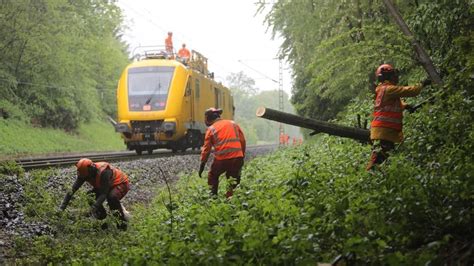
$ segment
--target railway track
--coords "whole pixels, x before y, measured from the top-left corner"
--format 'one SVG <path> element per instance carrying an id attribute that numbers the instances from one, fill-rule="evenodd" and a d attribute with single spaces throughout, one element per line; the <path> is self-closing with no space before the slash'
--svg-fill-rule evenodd
<path id="1" fill-rule="evenodd" d="M 27 171 L 29 170 L 53 167 L 74 166 L 80 158 L 88 158 L 94 161 L 106 161 L 108 162 L 119 161 L 152 158 L 168 157 L 173 156 L 195 154 L 200 154 L 200 150 L 190 150 L 183 152 L 174 153 L 168 150 L 158 150 L 151 154 L 137 155 L 134 151 L 112 152 L 79 154 L 58 156 L 36 157 L 32 157 L 16 159 L 15 162 Z M 265 149 L 273 149 L 278 146 L 272 144 L 270 145 L 263 145 L 247 146 L 248 150 L 264 148 Z"/>
<path id="2" fill-rule="evenodd" d="M 16 163 L 26 170 L 54 167 L 70 166 L 75 164 L 79 159 L 84 158 L 88 158 L 94 161 L 105 161 L 110 162 L 115 161 L 132 160 L 150 158 L 166 157 L 178 155 L 191 154 L 198 154 L 201 152 L 192 150 L 184 152 L 178 153 L 174 153 L 170 151 L 164 150 L 159 150 L 151 154 L 142 155 L 138 155 L 133 151 L 116 152 L 98 153 L 81 154 L 73 155 L 55 156 L 43 157 L 33 157 L 17 159 L 15 161 Z"/>

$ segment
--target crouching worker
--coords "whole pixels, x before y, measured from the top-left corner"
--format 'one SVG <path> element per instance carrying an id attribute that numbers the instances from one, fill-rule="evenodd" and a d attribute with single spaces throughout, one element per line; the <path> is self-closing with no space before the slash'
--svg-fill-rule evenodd
<path id="1" fill-rule="evenodd" d="M 201 154 L 201 163 L 199 173 L 200 178 L 211 151 L 211 148 L 214 147 L 214 160 L 208 175 L 208 184 L 211 190 L 211 194 L 217 195 L 218 190 L 219 176 L 225 172 L 227 178 L 231 177 L 235 180 L 231 180 L 232 184 L 226 194 L 227 198 L 231 197 L 235 188 L 240 182 L 240 175 L 244 162 L 246 143 L 244 135 L 240 127 L 234 121 L 221 119 L 222 109 L 209 108 L 205 113 L 205 123 L 208 127 L 205 135 L 205 139 Z"/>
<path id="2" fill-rule="evenodd" d="M 95 194 L 95 202 L 92 206 L 91 213 L 94 217 L 100 220 L 105 219 L 107 215 L 104 207 L 103 206 L 103 202 L 107 200 L 110 209 L 119 219 L 117 226 L 119 229 L 126 230 L 129 214 L 122 205 L 120 201 L 127 193 L 130 188 L 128 177 L 123 172 L 106 162 L 99 162 L 93 163 L 90 159 L 84 158 L 79 160 L 76 165 L 77 169 L 77 178 L 72 187 L 72 190 L 66 194 L 60 207 L 61 211 L 65 209 L 72 198 L 73 194 L 87 181 L 93 188 L 90 192 Z"/>

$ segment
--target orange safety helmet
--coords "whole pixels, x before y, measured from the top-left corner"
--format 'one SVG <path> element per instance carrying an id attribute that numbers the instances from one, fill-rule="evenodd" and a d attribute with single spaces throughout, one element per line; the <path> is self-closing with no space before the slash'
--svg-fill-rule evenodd
<path id="1" fill-rule="evenodd" d="M 78 173 L 79 176 L 83 177 L 87 177 L 89 174 L 89 167 L 93 165 L 93 163 L 90 159 L 86 158 L 83 158 L 79 160 L 76 165 Z"/>
<path id="2" fill-rule="evenodd" d="M 216 108 L 218 109 L 212 107 L 212 108 L 207 109 L 205 112 L 205 122 L 206 126 L 210 126 L 215 119 L 219 118 L 223 111 L 224 110 Z"/>

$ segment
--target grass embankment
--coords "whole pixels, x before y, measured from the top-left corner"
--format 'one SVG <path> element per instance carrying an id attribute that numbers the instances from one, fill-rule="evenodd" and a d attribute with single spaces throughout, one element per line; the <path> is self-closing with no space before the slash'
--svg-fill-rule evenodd
<path id="1" fill-rule="evenodd" d="M 14 156 L 16 157 L 24 155 L 52 153 L 69 152 L 85 152 L 115 150 L 125 150 L 123 142 L 118 134 L 114 132 L 114 128 L 108 122 L 102 121 L 94 121 L 88 124 L 82 124 L 76 133 L 67 133 L 63 130 L 47 128 L 41 128 L 33 127 L 29 124 L 19 121 L 8 120 L 0 119 L 0 158 L 7 159 Z"/>

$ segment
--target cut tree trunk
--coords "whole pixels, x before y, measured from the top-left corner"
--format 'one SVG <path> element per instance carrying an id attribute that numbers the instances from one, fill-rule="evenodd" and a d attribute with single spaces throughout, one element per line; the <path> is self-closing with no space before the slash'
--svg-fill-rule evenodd
<path id="1" fill-rule="evenodd" d="M 360 128 L 344 126 L 318 120 L 303 117 L 292 114 L 287 113 L 264 107 L 259 107 L 256 112 L 257 116 L 262 118 L 296 126 L 310 129 L 314 130 L 319 133 L 319 132 L 341 137 L 348 138 L 363 142 L 370 142 L 370 134 L 369 130 Z"/>

